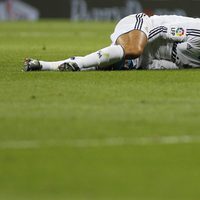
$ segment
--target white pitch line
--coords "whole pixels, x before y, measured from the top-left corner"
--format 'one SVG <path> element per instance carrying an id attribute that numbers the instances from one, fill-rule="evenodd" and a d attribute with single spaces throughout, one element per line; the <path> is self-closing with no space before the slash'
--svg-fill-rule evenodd
<path id="1" fill-rule="evenodd" d="M 185 144 L 200 143 L 200 136 L 184 135 L 186 136 L 169 136 L 151 137 L 129 138 L 118 137 L 114 138 L 96 139 L 79 139 L 59 140 L 55 140 L 39 141 L 35 140 L 19 141 L 1 141 L 0 144 L 0 149 L 38 149 L 48 147 L 64 147 L 62 146 L 71 147 L 81 148 L 94 147 L 100 147 L 127 146 L 137 146 L 158 145 L 164 145 L 181 144 Z"/>
<path id="2" fill-rule="evenodd" d="M 0 149 L 35 149 L 40 148 L 40 143 L 37 141 L 6 141 L 4 142 L 0 142 Z"/>

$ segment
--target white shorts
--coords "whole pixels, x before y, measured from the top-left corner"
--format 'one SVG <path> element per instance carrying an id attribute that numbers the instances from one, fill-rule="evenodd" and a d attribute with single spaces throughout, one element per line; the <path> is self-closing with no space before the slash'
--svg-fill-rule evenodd
<path id="1" fill-rule="evenodd" d="M 111 36 L 112 44 L 115 44 L 117 40 L 120 36 L 133 30 L 139 30 L 145 33 L 148 39 L 149 33 L 149 32 L 152 28 L 152 24 L 150 18 L 146 15 L 143 13 L 138 13 L 140 14 L 136 14 L 128 16 L 119 21 L 120 22 L 116 25 L 114 33 Z"/>

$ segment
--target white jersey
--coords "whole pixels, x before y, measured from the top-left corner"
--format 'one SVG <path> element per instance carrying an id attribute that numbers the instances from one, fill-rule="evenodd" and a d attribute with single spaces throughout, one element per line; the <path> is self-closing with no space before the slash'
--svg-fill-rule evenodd
<path id="1" fill-rule="evenodd" d="M 136 68 L 143 68 L 148 69 L 160 67 L 167 68 L 197 67 L 200 67 L 200 19 L 171 15 L 172 16 L 155 16 L 149 17 L 143 14 L 129 16 L 121 20 L 116 27 L 115 32 L 111 36 L 112 42 L 114 44 L 119 36 L 130 31 L 135 29 L 143 31 L 149 39 L 148 43 L 143 54 L 140 58 L 136 59 Z"/>

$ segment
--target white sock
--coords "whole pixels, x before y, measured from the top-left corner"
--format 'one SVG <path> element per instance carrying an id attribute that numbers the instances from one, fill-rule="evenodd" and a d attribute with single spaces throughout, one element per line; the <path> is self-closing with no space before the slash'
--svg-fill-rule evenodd
<path id="1" fill-rule="evenodd" d="M 81 57 L 77 58 L 74 60 L 78 65 L 80 69 L 85 68 L 89 68 L 99 66 L 101 67 L 113 64 L 119 62 L 124 56 L 124 52 L 123 48 L 119 45 L 113 45 L 115 46 L 110 46 L 100 50 L 94 53 L 88 55 L 84 57 Z"/>
<path id="2" fill-rule="evenodd" d="M 58 70 L 58 66 L 70 60 L 71 59 L 67 59 L 65 60 L 57 61 L 53 62 L 43 61 L 39 61 L 41 66 L 42 66 L 42 69 L 40 70 L 45 71 L 57 71 Z"/>

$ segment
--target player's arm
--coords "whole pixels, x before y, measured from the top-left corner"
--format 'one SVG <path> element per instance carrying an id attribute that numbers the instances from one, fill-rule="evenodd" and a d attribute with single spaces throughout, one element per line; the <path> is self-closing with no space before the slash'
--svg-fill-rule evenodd
<path id="1" fill-rule="evenodd" d="M 147 66 L 147 69 L 152 70 L 170 70 L 179 69 L 179 67 L 174 63 L 170 61 L 164 60 L 153 60 L 152 63 Z"/>
<path id="2" fill-rule="evenodd" d="M 196 67 L 196 68 L 200 67 L 200 39 L 199 34 L 200 36 L 200 30 L 199 30 L 197 35 L 197 31 L 194 33 L 198 36 L 188 36 L 188 38 L 186 42 L 185 42 L 174 44 L 176 46 L 174 46 L 172 55 L 173 57 L 173 62 L 177 65 L 182 68 L 189 68 Z"/>

